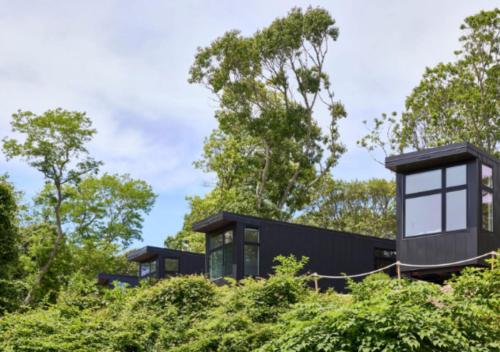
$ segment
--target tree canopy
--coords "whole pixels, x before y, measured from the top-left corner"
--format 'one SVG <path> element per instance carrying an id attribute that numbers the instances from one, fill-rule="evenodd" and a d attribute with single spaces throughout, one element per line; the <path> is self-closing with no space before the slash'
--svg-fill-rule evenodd
<path id="1" fill-rule="evenodd" d="M 381 118 L 376 118 L 370 126 L 371 132 L 358 142 L 370 150 L 380 147 L 388 154 L 399 153 L 409 149 L 419 150 L 430 147 L 434 147 L 456 142 L 469 142 L 493 154 L 500 155 L 500 109 L 499 105 L 500 83 L 500 10 L 496 8 L 490 11 L 484 11 L 466 18 L 461 27 L 462 34 L 460 38 L 461 48 L 455 52 L 456 61 L 448 63 L 441 63 L 426 70 L 420 82 L 406 99 L 405 110 L 400 114 L 383 114 Z"/>

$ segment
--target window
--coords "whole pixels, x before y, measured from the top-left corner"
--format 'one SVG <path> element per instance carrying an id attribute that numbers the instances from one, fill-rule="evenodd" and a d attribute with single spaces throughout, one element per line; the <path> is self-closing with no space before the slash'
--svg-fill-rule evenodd
<path id="1" fill-rule="evenodd" d="M 244 233 L 244 276 L 259 276 L 259 248 L 260 238 L 259 230 L 254 228 L 246 227 Z"/>
<path id="2" fill-rule="evenodd" d="M 439 169 L 411 174 L 405 176 L 404 215 L 404 228 L 405 236 L 409 237 L 448 231 L 462 230 L 467 228 L 467 169 L 466 165 L 459 165 Z"/>
<path id="3" fill-rule="evenodd" d="M 482 229 L 486 231 L 493 232 L 493 211 L 494 213 L 493 204 L 493 196 L 494 192 L 493 177 L 493 171 L 491 167 L 484 164 L 482 164 L 481 171 L 481 175 L 482 201 L 482 205 L 481 209 L 482 213 Z"/>
<path id="4" fill-rule="evenodd" d="M 177 258 L 165 258 L 164 264 L 165 268 L 165 273 L 168 274 L 175 274 L 179 273 L 179 259 Z"/>
<path id="5" fill-rule="evenodd" d="M 446 227 L 447 231 L 458 230 L 466 228 L 466 217 L 463 215 L 467 214 L 467 200 L 466 196 L 467 194 L 466 190 L 460 190 L 446 193 Z"/>
<path id="6" fill-rule="evenodd" d="M 395 250 L 387 249 L 375 248 L 374 251 L 374 257 L 375 261 L 374 265 L 375 269 L 377 269 L 382 268 L 391 264 L 395 262 L 396 260 L 396 252 Z"/>
<path id="7" fill-rule="evenodd" d="M 405 222 L 405 230 L 406 236 L 416 236 L 424 234 L 440 232 L 442 227 L 442 216 L 441 212 L 442 206 L 442 195 L 440 193 L 432 195 L 406 199 L 405 206 L 406 211 Z"/>
<path id="8" fill-rule="evenodd" d="M 230 276 L 234 277 L 233 262 L 233 230 L 229 230 L 222 233 L 210 235 L 208 239 L 209 247 L 209 258 L 208 262 L 209 268 L 209 275 L 211 279 L 217 279 L 226 276 Z"/>
<path id="9" fill-rule="evenodd" d="M 141 277 L 151 276 L 156 273 L 156 260 L 153 261 L 140 263 L 139 274 L 140 278 Z"/>
<path id="10" fill-rule="evenodd" d="M 423 172 L 406 176 L 406 194 L 418 193 L 421 192 L 439 189 L 441 188 L 441 170 L 435 170 L 433 171 Z"/>

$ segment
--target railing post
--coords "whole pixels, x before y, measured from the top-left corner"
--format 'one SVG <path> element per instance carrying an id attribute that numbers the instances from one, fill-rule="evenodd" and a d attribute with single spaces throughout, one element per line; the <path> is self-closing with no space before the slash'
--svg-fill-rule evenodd
<path id="1" fill-rule="evenodd" d="M 317 273 L 313 273 L 312 275 L 313 277 L 316 294 L 317 293 L 319 292 L 319 283 L 318 285 L 319 275 Z"/>
<path id="2" fill-rule="evenodd" d="M 494 260 L 497 254 L 496 251 L 492 251 L 491 254 L 491 270 L 495 269 L 494 268 Z"/>
<path id="3" fill-rule="evenodd" d="M 401 274 L 400 261 L 398 261 L 400 260 L 396 261 L 396 269 L 397 273 L 398 285 L 401 286 Z"/>

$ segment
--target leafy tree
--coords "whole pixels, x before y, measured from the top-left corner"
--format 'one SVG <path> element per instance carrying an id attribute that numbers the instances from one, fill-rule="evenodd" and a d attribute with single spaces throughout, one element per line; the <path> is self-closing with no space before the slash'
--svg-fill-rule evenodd
<path id="1" fill-rule="evenodd" d="M 381 118 L 376 118 L 369 133 L 357 143 L 371 150 L 380 147 L 387 154 L 404 152 L 407 148 L 418 150 L 458 142 L 466 141 L 483 148 L 487 152 L 500 156 L 500 116 L 499 105 L 500 65 L 500 10 L 496 8 L 490 11 L 483 11 L 473 16 L 467 17 L 461 26 L 462 34 L 460 38 L 461 49 L 455 52 L 457 61 L 448 63 L 441 63 L 432 68 L 427 68 L 419 84 L 406 99 L 405 109 L 398 118 L 396 112 L 391 115 L 383 114 Z"/>
<path id="2" fill-rule="evenodd" d="M 3 150 L 8 159 L 16 157 L 23 159 L 30 165 L 42 173 L 46 181 L 54 186 L 54 195 L 53 212 L 57 236 L 53 244 L 50 252 L 33 281 L 33 285 L 25 299 L 25 303 L 31 303 L 33 290 L 37 288 L 51 267 L 65 239 L 61 209 L 64 201 L 63 192 L 63 187 L 68 184 L 77 184 L 83 176 L 97 172 L 100 163 L 89 157 L 85 144 L 90 141 L 92 137 L 96 132 L 91 126 L 91 121 L 85 113 L 65 111 L 59 108 L 54 110 L 48 110 L 40 116 L 28 111 L 19 111 L 12 116 L 11 126 L 13 131 L 25 136 L 23 141 L 12 138 L 3 138 Z"/>
<path id="3" fill-rule="evenodd" d="M 285 219 L 289 218 L 310 200 L 310 189 L 330 171 L 345 150 L 339 141 L 338 120 L 346 116 L 343 105 L 334 99 L 330 81 L 324 67 L 329 45 L 338 38 L 338 28 L 334 26 L 335 22 L 327 11 L 319 8 L 310 8 L 305 11 L 295 8 L 286 17 L 276 19 L 271 25 L 246 38 L 237 31 L 229 31 L 205 48 L 199 49 L 190 72 L 190 82 L 205 85 L 216 97 L 219 105 L 215 115 L 219 125 L 205 142 L 203 159 L 195 164 L 206 171 L 217 174 L 217 187 L 222 193 L 232 189 L 253 203 L 257 214 Z M 330 114 L 330 122 L 328 132 L 324 134 L 315 118 L 319 106 L 325 107 Z"/>
<path id="4" fill-rule="evenodd" d="M 153 206 L 156 196 L 151 187 L 145 181 L 133 179 L 128 175 L 113 175 L 105 174 L 99 177 L 92 176 L 83 178 L 78 184 L 66 184 L 62 189 L 65 201 L 61 208 L 62 221 L 67 229 L 67 237 L 77 244 L 93 242 L 105 244 L 120 243 L 126 248 L 134 240 L 140 240 L 143 220 L 145 215 L 149 214 Z M 55 202 L 53 185 L 47 183 L 44 189 L 35 200 L 39 218 L 46 219 L 53 215 L 51 211 Z"/>
<path id="5" fill-rule="evenodd" d="M 372 179 L 365 181 L 343 181 L 326 178 L 319 186 L 315 192 L 313 201 L 296 220 L 297 222 L 336 230 L 358 233 L 386 238 L 395 238 L 396 228 L 395 182 L 382 179 Z"/>
<path id="6" fill-rule="evenodd" d="M 7 181 L 0 178 L 0 279 L 5 279 L 9 278 L 17 263 L 19 251 L 18 244 L 19 241 L 15 218 L 17 210 L 17 205 L 12 186 Z"/>

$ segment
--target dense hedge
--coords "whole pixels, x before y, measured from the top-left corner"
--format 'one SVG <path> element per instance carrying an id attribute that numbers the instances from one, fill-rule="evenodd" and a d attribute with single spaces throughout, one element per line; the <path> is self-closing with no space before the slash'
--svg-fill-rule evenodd
<path id="1" fill-rule="evenodd" d="M 285 264 L 268 280 L 245 280 L 242 284 L 219 287 L 198 276 L 178 277 L 133 289 L 101 290 L 76 276 L 54 306 L 12 314 L 0 318 L 0 351 L 211 351 L 480 351 L 498 351 L 500 347 L 500 274 L 499 265 L 493 270 L 468 269 L 445 288 L 425 282 L 396 281 L 382 274 L 373 275 L 360 283 L 351 283 L 351 294 L 343 295 L 332 292 L 317 294 L 306 286 L 304 277 L 298 277 L 293 274 L 300 265 L 287 259 Z"/>

